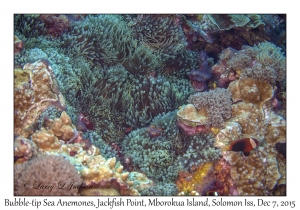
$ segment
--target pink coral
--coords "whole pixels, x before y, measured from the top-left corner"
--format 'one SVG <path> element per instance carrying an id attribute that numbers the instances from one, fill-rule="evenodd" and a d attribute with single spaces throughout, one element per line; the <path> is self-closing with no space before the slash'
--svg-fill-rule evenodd
<path id="1" fill-rule="evenodd" d="M 196 135 L 202 133 L 206 133 L 210 132 L 210 128 L 206 128 L 208 127 L 204 125 L 192 126 L 190 126 L 185 124 L 181 121 L 177 121 L 177 125 L 183 130 L 185 134 L 190 135 Z"/>

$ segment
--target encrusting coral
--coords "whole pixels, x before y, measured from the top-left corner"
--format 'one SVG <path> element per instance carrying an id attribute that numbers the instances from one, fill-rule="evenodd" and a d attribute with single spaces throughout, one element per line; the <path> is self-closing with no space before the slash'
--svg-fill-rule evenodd
<path id="1" fill-rule="evenodd" d="M 62 112 L 61 117 L 54 119 L 47 119 L 44 127 L 34 133 L 31 137 L 32 140 L 31 147 L 26 147 L 27 149 L 31 148 L 31 150 L 25 153 L 23 152 L 24 142 L 20 137 L 16 139 L 15 150 L 15 156 L 19 158 L 16 163 L 28 164 L 26 161 L 34 156 L 41 157 L 45 157 L 49 154 L 60 156 L 62 156 L 72 164 L 75 166 L 76 170 L 82 180 L 79 184 L 82 188 L 79 188 L 78 195 L 140 195 L 139 191 L 143 191 L 152 186 L 152 181 L 147 178 L 148 177 L 136 171 L 128 172 L 124 171 L 123 165 L 114 157 L 106 158 L 102 156 L 101 151 L 107 152 L 108 149 L 102 148 L 100 149 L 92 144 L 83 136 L 81 132 L 77 131 L 70 118 L 65 112 Z M 15 173 L 22 173 L 19 171 L 24 169 L 20 166 L 16 166 Z M 27 195 L 26 192 L 18 192 L 18 195 Z M 17 185 L 22 185 L 22 179 L 19 184 Z M 39 195 L 35 190 L 33 193 Z"/>
<path id="2" fill-rule="evenodd" d="M 269 195 L 269 191 L 273 189 L 278 182 L 282 176 L 279 170 L 279 162 L 277 156 L 279 155 L 275 148 L 265 147 L 266 148 L 260 147 L 254 152 L 250 153 L 250 155 L 246 157 L 242 156 L 240 153 L 234 152 L 229 151 L 224 154 L 224 158 L 228 161 L 231 166 L 231 176 L 237 185 L 237 189 L 240 195 L 257 195 L 255 196 Z"/>
<path id="3" fill-rule="evenodd" d="M 78 132 L 75 127 L 72 123 L 70 117 L 65 113 L 67 112 L 63 111 L 60 117 L 53 120 L 49 119 L 46 123 L 47 128 L 42 128 L 31 136 L 32 140 L 38 145 L 40 150 L 46 151 L 57 150 L 61 147 L 61 144 L 59 140 L 62 140 L 68 143 L 74 141 L 78 136 Z"/>
<path id="4" fill-rule="evenodd" d="M 239 100 L 243 100 L 244 102 L 249 103 L 255 104 L 259 106 L 262 106 L 265 102 L 270 100 L 273 96 L 274 93 L 271 85 L 265 81 L 258 81 L 251 78 L 247 78 L 249 79 L 240 79 L 233 82 L 229 85 L 228 89 L 231 91 L 232 95 L 233 102 L 235 102 Z"/>
<path id="5" fill-rule="evenodd" d="M 17 164 L 22 163 L 31 159 L 37 155 L 37 146 L 31 141 L 30 140 L 20 136 L 14 140 L 14 153 L 15 163 Z"/>
<path id="6" fill-rule="evenodd" d="M 63 97 L 59 91 L 58 86 L 51 68 L 46 61 L 39 60 L 34 63 L 29 63 L 24 66 L 23 69 L 15 69 L 14 74 L 15 78 L 14 87 L 14 108 L 15 112 L 14 115 L 15 131 L 14 129 L 15 134 L 20 135 L 27 137 L 33 133 L 33 124 L 42 111 L 46 109 L 49 105 L 54 105 L 63 110 L 65 105 Z"/>

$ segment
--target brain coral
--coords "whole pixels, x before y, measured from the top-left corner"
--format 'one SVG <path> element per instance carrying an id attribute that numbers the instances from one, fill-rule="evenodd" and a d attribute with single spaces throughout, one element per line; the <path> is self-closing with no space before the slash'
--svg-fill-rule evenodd
<path id="1" fill-rule="evenodd" d="M 78 195 L 78 188 L 72 188 L 69 190 L 59 188 L 59 183 L 64 184 L 69 187 L 72 182 L 76 185 L 81 185 L 81 179 L 79 174 L 73 165 L 67 160 L 66 160 L 61 156 L 48 155 L 44 155 L 25 163 L 15 165 L 14 174 L 14 186 L 15 184 L 14 194 L 18 196 L 30 196 L 37 195 L 41 196 L 50 195 Z"/>
<path id="2" fill-rule="evenodd" d="M 229 119 L 231 116 L 231 93 L 229 90 L 220 88 L 216 88 L 215 90 L 211 90 L 207 92 L 199 92 L 189 97 L 188 102 L 192 104 L 199 110 L 203 108 L 206 108 L 208 116 L 208 120 L 207 125 L 210 125 L 215 127 L 219 127 L 223 126 L 224 120 L 225 119 Z"/>

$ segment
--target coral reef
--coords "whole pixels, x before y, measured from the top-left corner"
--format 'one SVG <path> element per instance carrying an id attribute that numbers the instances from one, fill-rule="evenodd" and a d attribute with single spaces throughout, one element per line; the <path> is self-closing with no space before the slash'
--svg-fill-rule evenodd
<path id="1" fill-rule="evenodd" d="M 260 16 L 258 15 L 230 15 L 220 14 L 222 15 L 214 14 L 210 14 L 212 15 L 207 15 L 207 16 L 212 23 L 220 30 L 228 30 L 232 28 L 246 26 L 246 28 L 255 28 L 262 24 L 265 24 L 260 20 Z"/>
<path id="2" fill-rule="evenodd" d="M 231 116 L 231 101 L 230 99 L 231 95 L 230 91 L 225 89 L 217 88 L 218 89 L 207 91 L 209 92 L 199 92 L 189 97 L 188 102 L 189 103 L 193 104 L 197 110 L 204 108 L 206 109 L 208 116 L 208 122 L 204 124 L 216 127 L 222 127 L 224 122 L 224 120 L 229 119 Z"/>
<path id="3" fill-rule="evenodd" d="M 68 187 L 72 186 L 72 184 L 79 185 L 81 184 L 81 180 L 80 176 L 74 166 L 67 160 L 60 156 L 48 155 L 43 155 L 45 156 L 40 156 L 28 162 L 21 164 L 15 165 L 14 174 L 14 194 L 17 196 L 32 196 L 37 195 L 41 196 L 58 195 L 78 195 L 78 188 L 73 187 L 69 189 Z M 63 188 L 65 185 L 65 189 Z"/>
<path id="4" fill-rule="evenodd" d="M 68 143 L 74 141 L 78 136 L 78 132 L 72 123 L 70 117 L 65 113 L 67 112 L 63 111 L 60 117 L 53 120 L 51 119 L 47 120 L 46 125 L 46 129 L 43 127 L 38 131 L 34 133 L 31 137 L 33 141 L 37 144 L 40 150 L 45 151 L 58 150 L 61 146 L 61 144 L 59 140 L 62 140 Z"/>
<path id="5" fill-rule="evenodd" d="M 178 179 L 176 182 L 177 187 L 179 192 L 180 192 L 179 195 L 183 192 L 184 195 L 189 195 L 195 191 L 197 192 L 197 188 L 202 188 L 201 191 L 201 195 L 205 195 L 207 189 L 204 189 L 203 186 L 207 184 L 203 182 L 210 182 L 210 172 L 211 174 L 213 168 L 213 164 L 210 162 L 208 162 L 201 165 L 192 173 L 190 173 L 182 171 L 179 172 Z"/>
<path id="6" fill-rule="evenodd" d="M 65 105 L 63 97 L 59 91 L 54 75 L 50 66 L 45 62 L 40 60 L 36 62 L 31 64 L 29 63 L 23 67 L 23 70 L 18 68 L 14 69 L 14 111 L 15 109 L 14 117 L 15 129 L 14 131 L 16 135 L 21 135 L 27 137 L 33 133 L 33 124 L 42 111 L 46 109 L 49 105 L 54 105 L 63 110 Z"/>
<path id="7" fill-rule="evenodd" d="M 56 14 L 43 14 L 38 17 L 43 21 L 43 22 L 47 30 L 47 34 L 51 35 L 53 37 L 57 37 L 68 30 L 70 26 L 71 22 L 67 15 L 63 15 L 59 14 L 55 15 Z"/>
<path id="8" fill-rule="evenodd" d="M 31 159 L 37 155 L 37 148 L 35 144 L 31 141 L 28 139 L 18 136 L 14 141 L 14 155 L 15 163 L 17 164 L 22 163 Z"/>
<path id="9" fill-rule="evenodd" d="M 129 175 L 134 172 L 123 172 L 123 166 L 119 162 L 117 163 L 115 158 L 106 159 L 101 156 L 96 156 L 87 158 L 87 156 L 83 156 L 83 160 L 86 164 L 84 169 L 81 172 L 81 176 L 86 186 L 89 186 L 98 189 L 86 189 L 83 191 L 83 195 L 140 195 L 137 189 L 133 188 L 136 186 L 132 180 L 128 179 Z M 149 186 L 141 187 L 140 190 L 143 190 Z M 151 185 L 150 180 L 148 180 L 149 185 Z M 140 182 L 136 179 L 133 179 L 137 182 Z M 116 191 L 117 190 L 116 194 L 111 193 Z"/>
<path id="10" fill-rule="evenodd" d="M 214 143 L 215 139 L 213 135 L 211 134 L 199 134 L 201 135 L 193 136 L 193 137 L 184 155 L 182 155 L 179 159 L 180 164 L 184 169 L 188 169 L 189 171 L 193 171 L 200 165 L 207 162 L 212 162 L 220 158 L 221 157 L 221 153 L 220 149 L 214 147 Z"/>
<path id="11" fill-rule="evenodd" d="M 235 181 L 239 195 L 254 195 L 258 196 L 265 195 L 269 195 L 269 191 L 273 189 L 278 182 L 282 177 L 282 175 L 279 170 L 279 162 L 277 156 L 280 156 L 276 150 L 272 148 L 266 147 L 260 147 L 254 152 L 250 153 L 250 155 L 246 157 L 241 156 L 240 153 L 232 152 L 225 152 L 224 158 L 228 161 L 231 166 L 231 178 Z"/>
<path id="12" fill-rule="evenodd" d="M 175 58 L 176 54 L 180 52 L 185 47 L 185 43 L 184 36 L 179 24 L 179 20 L 175 18 L 165 17 L 166 18 L 161 18 L 155 15 L 142 15 L 137 18 L 136 23 L 133 27 L 136 38 L 142 43 L 146 45 L 152 49 L 157 53 L 161 55 L 163 60 L 171 59 Z"/>
<path id="13" fill-rule="evenodd" d="M 178 190 L 175 184 L 173 183 L 162 183 L 160 182 L 154 186 L 151 187 L 141 192 L 141 195 L 148 196 L 173 196 L 177 195 L 177 190 Z"/>
<path id="14" fill-rule="evenodd" d="M 201 64 L 200 66 L 200 70 L 192 70 L 189 74 L 190 79 L 193 86 L 196 91 L 203 91 L 207 89 L 206 81 L 207 81 L 212 78 L 211 71 L 211 67 L 209 66 L 208 59 L 207 55 L 205 51 L 201 51 L 199 54 L 199 59 Z"/>
<path id="15" fill-rule="evenodd" d="M 280 48 L 269 42 L 264 42 L 252 47 L 244 45 L 238 52 L 230 48 L 223 51 L 220 57 L 220 61 L 213 66 L 213 72 L 214 76 L 218 78 L 220 85 L 233 80 L 229 79 L 229 74 L 236 75 L 243 79 L 250 78 L 261 81 L 265 81 L 273 85 L 278 81 L 282 81 L 285 77 L 286 67 L 286 61 L 285 57 Z M 221 82 L 225 78 L 227 78 L 227 81 Z"/>
<path id="16" fill-rule="evenodd" d="M 246 79 L 243 79 L 237 80 L 231 83 L 230 84 L 228 88 L 231 92 L 232 94 L 232 98 L 233 102 L 237 102 L 237 101 L 241 100 L 247 103 L 251 103 L 256 105 L 261 106 L 272 98 L 274 93 L 272 86 L 268 83 L 264 81 L 257 81 L 250 78 Z"/>
<path id="17" fill-rule="evenodd" d="M 134 42 L 132 38 L 132 32 L 126 24 L 122 19 L 121 15 L 88 15 L 81 21 L 75 22 L 73 26 L 68 33 L 63 34 L 61 38 L 61 46 L 63 53 L 69 56 L 74 58 L 83 57 L 88 60 L 93 62 L 94 64 L 105 65 L 113 65 L 119 63 L 123 63 L 126 59 L 133 51 Z M 93 28 L 89 27 L 93 24 Z M 68 46 L 72 46 L 71 48 Z"/>
<path id="18" fill-rule="evenodd" d="M 14 36 L 14 54 L 17 54 L 21 52 L 24 47 L 24 42 L 21 40 L 15 35 Z"/>
<path id="19" fill-rule="evenodd" d="M 80 15 L 46 14 L 39 15 L 15 14 L 14 19 L 14 140 L 15 195 L 154 195 L 159 196 L 190 195 L 214 196 L 221 195 L 286 195 L 286 61 L 285 52 L 286 16 L 271 14 L 264 15 L 252 14 L 235 15 L 225 14 L 172 14 L 166 15 L 144 14 L 115 15 L 101 14 Z M 44 184 L 50 175 L 50 182 L 65 176 L 80 178 L 80 187 L 62 193 L 60 189 L 50 189 Z M 37 186 L 21 189 L 22 182 L 33 177 L 38 179 L 45 172 L 45 181 Z M 58 167 L 58 171 L 51 171 L 48 167 Z M 56 159 L 47 164 L 46 159 Z M 68 166 L 61 164 L 62 159 Z"/>
<path id="20" fill-rule="evenodd" d="M 124 166 L 114 157 L 106 158 L 101 155 L 102 150 L 106 155 L 112 155 L 116 154 L 103 142 L 102 143 L 103 148 L 100 149 L 92 144 L 84 137 L 82 133 L 76 130 L 69 117 L 65 112 L 62 112 L 61 117 L 54 119 L 48 119 L 46 123 L 46 128 L 42 127 L 41 130 L 35 132 L 31 137 L 32 141 L 25 141 L 19 137 L 16 139 L 15 150 L 15 156 L 18 157 L 17 163 L 21 163 L 29 159 L 33 156 L 44 157 L 48 154 L 52 154 L 62 156 L 70 162 L 76 169 L 82 181 L 79 185 L 83 187 L 79 189 L 79 195 L 140 195 L 139 191 L 145 190 L 152 186 L 152 181 L 148 179 L 145 175 L 134 171 L 130 172 L 123 171 Z M 98 135 L 93 135 L 93 132 L 86 132 L 92 137 L 94 142 Z M 21 173 L 22 168 L 20 168 L 15 169 L 16 173 Z M 72 130 L 72 135 L 68 135 L 68 130 Z M 98 139 L 97 143 L 101 142 L 101 138 Z M 26 162 L 22 164 L 28 164 Z"/>

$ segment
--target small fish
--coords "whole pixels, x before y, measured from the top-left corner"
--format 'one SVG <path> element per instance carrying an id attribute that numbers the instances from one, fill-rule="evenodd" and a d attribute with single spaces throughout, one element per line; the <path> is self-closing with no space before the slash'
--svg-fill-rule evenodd
<path id="1" fill-rule="evenodd" d="M 231 142 L 231 143 L 228 149 L 230 151 L 242 151 L 246 157 L 247 156 L 248 156 L 252 150 L 256 148 L 257 147 L 259 143 L 256 139 L 250 138 L 245 138 L 238 140 Z"/>

